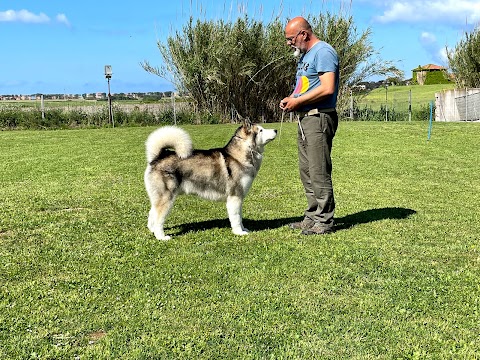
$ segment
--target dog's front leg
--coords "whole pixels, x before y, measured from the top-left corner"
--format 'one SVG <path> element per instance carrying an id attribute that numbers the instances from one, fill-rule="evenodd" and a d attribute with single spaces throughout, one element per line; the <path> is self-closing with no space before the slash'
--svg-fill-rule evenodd
<path id="1" fill-rule="evenodd" d="M 250 232 L 243 226 L 242 219 L 242 211 L 243 199 L 238 196 L 228 196 L 226 202 L 227 210 L 229 218 L 231 224 L 232 232 L 236 235 L 245 235 Z"/>

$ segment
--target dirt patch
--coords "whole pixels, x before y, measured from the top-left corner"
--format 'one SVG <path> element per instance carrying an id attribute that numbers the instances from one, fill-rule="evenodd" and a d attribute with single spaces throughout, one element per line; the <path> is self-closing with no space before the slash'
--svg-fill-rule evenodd
<path id="1" fill-rule="evenodd" d="M 90 335 L 88 335 L 89 343 L 89 344 L 93 344 L 99 341 L 104 338 L 107 334 L 105 331 L 101 330 L 88 334 Z"/>

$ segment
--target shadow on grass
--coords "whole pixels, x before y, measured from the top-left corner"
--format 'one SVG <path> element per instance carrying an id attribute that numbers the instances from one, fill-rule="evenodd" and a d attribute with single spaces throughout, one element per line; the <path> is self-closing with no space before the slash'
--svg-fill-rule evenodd
<path id="1" fill-rule="evenodd" d="M 366 210 L 352 214 L 339 218 L 335 218 L 335 226 L 336 230 L 343 230 L 348 229 L 360 224 L 364 224 L 381 220 L 392 219 L 404 219 L 416 213 L 416 211 L 411 209 L 402 208 L 394 207 L 389 207 L 385 208 L 373 209 Z"/>
<path id="2" fill-rule="evenodd" d="M 392 219 L 404 219 L 416 213 L 414 210 L 405 208 L 391 207 L 385 208 L 369 209 L 335 219 L 336 226 L 335 227 L 336 231 L 348 229 L 360 224 L 364 224 L 381 220 Z M 217 219 L 197 222 L 187 223 L 171 227 L 169 229 L 178 229 L 177 236 L 188 232 L 205 230 L 215 228 L 229 228 L 230 226 L 228 219 Z M 266 220 L 258 220 L 244 219 L 243 222 L 246 228 L 257 231 L 279 228 L 293 222 L 302 220 L 302 218 L 294 217 Z"/>

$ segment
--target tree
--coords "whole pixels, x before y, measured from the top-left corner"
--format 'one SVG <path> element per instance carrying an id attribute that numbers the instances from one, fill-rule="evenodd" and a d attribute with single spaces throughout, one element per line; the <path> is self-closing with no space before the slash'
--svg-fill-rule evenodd
<path id="1" fill-rule="evenodd" d="M 145 60 L 141 65 L 146 71 L 164 78 L 173 83 L 178 90 L 186 90 L 192 97 L 198 110 L 219 113 L 228 117 L 232 114 L 257 120 L 262 116 L 268 121 L 278 121 L 282 115 L 278 105 L 280 100 L 293 91 L 296 61 L 284 38 L 284 23 L 277 17 L 265 25 L 244 15 L 234 22 L 190 20 L 187 25 L 168 38 L 166 43 L 157 42 L 163 61 L 163 66 L 155 67 Z M 327 11 L 317 16 L 308 17 L 314 31 L 321 39 L 330 43 L 339 52 L 341 80 L 339 95 L 339 110 L 347 103 L 344 94 L 349 94 L 348 88 L 374 75 L 400 74 L 393 64 L 379 59 L 371 60 L 377 54 L 370 41 L 370 28 L 358 35 L 352 16 L 341 14 L 334 16 Z"/>
<path id="2" fill-rule="evenodd" d="M 477 28 L 470 33 L 465 33 L 465 38 L 458 43 L 453 51 L 447 50 L 447 56 L 450 68 L 455 77 L 455 82 L 458 87 L 471 87 L 476 88 L 480 87 L 480 28 Z"/>
<path id="3" fill-rule="evenodd" d="M 193 20 L 192 17 L 183 30 L 168 38 L 166 44 L 159 42 L 157 44 L 163 59 L 164 65 L 160 67 L 153 67 L 146 60 L 142 65 L 146 71 L 162 77 L 172 82 L 179 91 L 187 91 L 200 111 L 217 112 L 229 117 L 232 112 L 243 117 L 257 118 L 263 116 L 272 118 L 278 104 L 279 92 L 288 88 L 295 66 L 293 58 L 284 43 L 281 23 L 277 20 L 266 26 L 260 22 L 252 20 L 245 16 L 233 23 Z M 288 58 L 289 62 L 281 61 Z"/>

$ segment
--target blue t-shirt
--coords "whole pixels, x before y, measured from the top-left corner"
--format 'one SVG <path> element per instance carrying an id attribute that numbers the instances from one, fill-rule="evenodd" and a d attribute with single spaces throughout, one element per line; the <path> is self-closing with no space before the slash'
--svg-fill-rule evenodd
<path id="1" fill-rule="evenodd" d="M 300 111 L 307 111 L 314 108 L 322 109 L 335 108 L 337 100 L 339 81 L 339 61 L 338 56 L 334 48 L 324 41 L 320 41 L 313 46 L 309 51 L 302 55 L 297 64 L 296 85 L 293 93 L 294 97 L 298 97 L 319 86 L 321 82 L 319 78 L 319 74 L 329 72 L 335 72 L 335 92 L 330 96 L 317 103 L 308 104 L 301 108 Z"/>

